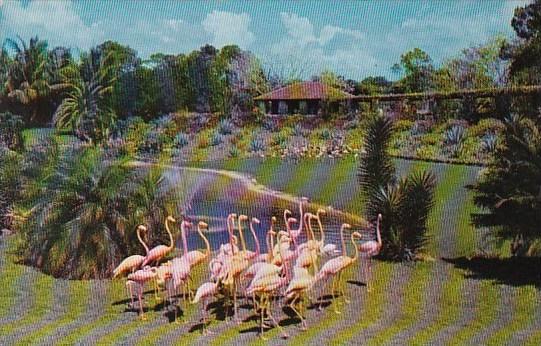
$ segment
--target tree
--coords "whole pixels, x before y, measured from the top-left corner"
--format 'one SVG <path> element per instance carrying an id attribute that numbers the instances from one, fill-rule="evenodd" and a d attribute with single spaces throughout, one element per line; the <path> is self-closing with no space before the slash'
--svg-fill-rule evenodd
<path id="1" fill-rule="evenodd" d="M 108 61 L 113 55 L 102 56 L 100 51 L 91 48 L 90 52 L 82 55 L 80 64 L 71 64 L 63 69 L 61 73 L 65 92 L 64 98 L 54 114 L 54 122 L 58 128 L 70 128 L 82 139 L 90 141 L 99 142 L 106 140 L 114 123 L 115 117 L 108 98 L 112 94 L 114 80 L 114 65 Z"/>
<path id="2" fill-rule="evenodd" d="M 419 48 L 414 48 L 414 49 L 403 54 L 401 56 L 400 62 L 392 66 L 393 72 L 404 75 L 398 82 L 405 92 L 421 92 L 430 90 L 433 86 L 433 82 L 432 78 L 435 69 L 433 65 L 432 60 L 428 54 Z"/>
<path id="3" fill-rule="evenodd" d="M 511 255 L 523 255 L 527 253 L 530 246 L 535 239 L 541 238 L 541 232 L 539 226 L 541 222 L 541 128 L 534 120 L 514 115 L 506 120 L 501 142 L 496 151 L 493 162 L 486 170 L 480 179 L 472 188 L 475 193 L 475 204 L 487 212 L 477 213 L 472 215 L 474 223 L 477 227 L 490 227 L 498 240 L 512 240 Z"/>
<path id="4" fill-rule="evenodd" d="M 360 82 L 358 86 L 360 94 L 369 95 L 384 94 L 389 92 L 392 85 L 392 83 L 383 76 L 377 76 L 373 77 L 371 76 L 364 79 Z"/>
<path id="5" fill-rule="evenodd" d="M 380 212 L 383 216 L 381 231 L 383 242 L 382 255 L 387 258 L 398 260 L 411 260 L 422 251 L 427 241 L 427 220 L 434 203 L 435 176 L 429 171 L 416 172 L 405 178 L 397 180 L 393 163 L 388 151 L 393 132 L 391 119 L 375 116 L 367 124 L 367 134 L 364 140 L 364 152 L 361 156 L 358 174 L 361 191 L 366 201 L 365 212 L 368 220 L 375 220 Z"/>
<path id="6" fill-rule="evenodd" d="M 518 41 L 503 50 L 503 55 L 510 60 L 510 72 L 515 82 L 531 84 L 539 84 L 541 80 L 539 76 L 541 75 L 541 0 L 536 0 L 523 7 L 516 7 L 511 24 L 518 37 Z"/>
<path id="7" fill-rule="evenodd" d="M 10 50 L 14 52 L 13 58 L 7 72 L 7 79 L 5 85 L 6 92 L 9 100 L 22 106 L 23 114 L 26 122 L 44 122 L 49 108 L 51 91 L 56 89 L 56 86 L 50 84 L 49 63 L 48 57 L 47 42 L 39 39 L 36 37 L 31 38 L 28 45 L 20 36 L 17 41 L 9 38 L 4 41 L 3 48 L 3 55 Z"/>

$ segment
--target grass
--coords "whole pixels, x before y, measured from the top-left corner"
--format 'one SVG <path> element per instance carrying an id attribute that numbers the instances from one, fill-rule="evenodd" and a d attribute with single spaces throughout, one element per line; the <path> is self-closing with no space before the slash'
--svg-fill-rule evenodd
<path id="1" fill-rule="evenodd" d="M 518 288 L 515 290 L 514 305 L 514 312 L 512 321 L 501 328 L 486 341 L 486 345 L 501 345 L 507 343 L 512 336 L 513 333 L 530 324 L 536 316 L 537 305 L 532 303 L 537 301 L 537 289 L 533 286 L 523 286 Z"/>
<path id="2" fill-rule="evenodd" d="M 440 330 L 454 322 L 459 318 L 463 301 L 461 292 L 461 288 L 464 283 L 464 279 L 462 273 L 457 270 L 450 270 L 450 277 L 443 286 L 442 292 L 438 301 L 439 309 L 439 314 L 433 322 L 419 333 L 406 342 L 411 345 L 427 345 L 437 334 Z"/>
<path id="3" fill-rule="evenodd" d="M 0 326 L 0 335 L 6 335 L 11 334 L 17 331 L 17 329 L 37 322 L 43 318 L 50 310 L 53 299 L 53 290 L 54 278 L 39 273 L 36 280 L 30 283 L 32 285 L 30 293 L 33 300 L 29 310 L 20 315 L 19 318 L 9 323 Z"/>
<path id="4" fill-rule="evenodd" d="M 5 258 L 5 262 L 2 268 L 0 279 L 0 287 L 3 287 L 0 291 L 0 302 L 3 302 L 0 305 L 0 318 L 4 317 L 10 310 L 17 300 L 17 296 L 20 294 L 17 290 L 17 286 L 16 285 L 21 277 L 25 271 L 25 267 L 21 265 L 16 265 L 11 263 L 11 258 Z"/>
<path id="5" fill-rule="evenodd" d="M 33 331 L 17 342 L 17 345 L 24 346 L 24 345 L 35 344 L 46 337 L 51 334 L 57 329 L 67 325 L 72 322 L 84 317 L 82 316 L 86 308 L 89 296 L 90 290 L 87 282 L 81 281 L 71 281 L 69 284 L 70 297 L 67 303 L 67 312 L 60 318 L 50 322 L 41 328 Z"/>
<path id="6" fill-rule="evenodd" d="M 476 311 L 475 316 L 469 324 L 461 328 L 449 341 L 449 345 L 467 344 L 475 334 L 489 326 L 497 317 L 498 303 L 500 300 L 500 293 L 497 286 L 495 286 L 493 282 L 487 281 L 481 281 L 478 296 L 481 298 L 475 301 Z"/>
<path id="7" fill-rule="evenodd" d="M 434 264 L 429 262 L 420 262 L 417 263 L 409 281 L 404 292 L 402 309 L 400 317 L 394 321 L 394 323 L 383 330 L 373 338 L 366 342 L 367 345 L 379 345 L 384 344 L 389 341 L 399 332 L 415 323 L 419 317 L 419 311 L 422 311 L 424 303 L 424 296 L 425 290 L 428 284 L 428 279 L 434 268 Z"/>

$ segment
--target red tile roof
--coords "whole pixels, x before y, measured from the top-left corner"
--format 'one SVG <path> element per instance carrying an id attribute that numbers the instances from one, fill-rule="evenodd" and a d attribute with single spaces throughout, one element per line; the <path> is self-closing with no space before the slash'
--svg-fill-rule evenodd
<path id="1" fill-rule="evenodd" d="M 353 95 L 342 91 L 336 88 L 323 84 L 325 83 L 310 81 L 308 82 L 299 82 L 280 88 L 259 96 L 254 99 L 257 100 L 305 100 L 334 99 L 340 100 L 353 98 Z"/>

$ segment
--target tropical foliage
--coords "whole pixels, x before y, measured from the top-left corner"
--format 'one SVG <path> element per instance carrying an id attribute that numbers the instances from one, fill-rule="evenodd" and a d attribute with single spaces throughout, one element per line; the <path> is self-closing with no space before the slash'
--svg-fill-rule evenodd
<path id="1" fill-rule="evenodd" d="M 374 116 L 367 125 L 367 134 L 364 141 L 364 152 L 361 156 L 358 172 L 359 181 L 366 205 L 365 212 L 369 220 L 375 220 L 379 213 L 385 215 L 381 225 L 381 233 L 384 240 L 382 252 L 384 257 L 399 260 L 411 260 L 422 251 L 427 241 L 427 221 L 434 202 L 435 177 L 430 171 L 416 172 L 405 178 L 397 181 L 394 165 L 388 151 L 393 132 L 393 127 L 391 119 Z"/>
<path id="2" fill-rule="evenodd" d="M 513 242 L 511 249 L 513 255 L 523 255 L 527 253 L 534 240 L 541 238 L 539 227 L 541 223 L 541 129 L 534 119 L 513 115 L 506 120 L 501 143 L 496 149 L 494 161 L 481 178 L 473 188 L 476 193 L 475 203 L 487 212 L 474 215 L 473 220 L 478 227 L 491 227 L 496 237 L 502 240 L 509 240 Z"/>

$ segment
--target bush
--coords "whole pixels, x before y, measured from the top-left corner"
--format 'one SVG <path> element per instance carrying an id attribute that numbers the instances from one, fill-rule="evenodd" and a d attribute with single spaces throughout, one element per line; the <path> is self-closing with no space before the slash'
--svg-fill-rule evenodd
<path id="1" fill-rule="evenodd" d="M 235 125 L 229 120 L 225 119 L 223 119 L 219 122 L 218 126 L 218 130 L 219 134 L 223 135 L 227 135 L 232 134 L 235 129 Z"/>
<path id="2" fill-rule="evenodd" d="M 173 141 L 173 145 L 177 148 L 181 148 L 189 144 L 189 135 L 185 133 L 181 132 L 176 135 Z"/>
<path id="3" fill-rule="evenodd" d="M 414 122 L 413 126 L 411 128 L 410 133 L 414 136 L 425 134 L 431 130 L 433 126 L 433 123 L 429 121 L 423 120 L 419 120 Z"/>
<path id="4" fill-rule="evenodd" d="M 486 118 L 479 121 L 476 125 L 472 126 L 468 129 L 468 133 L 472 136 L 481 137 L 488 133 L 497 133 L 501 132 L 504 127 L 504 125 L 500 120 L 492 118 Z"/>
<path id="5" fill-rule="evenodd" d="M 324 128 L 321 132 L 320 134 L 320 138 L 323 140 L 329 140 L 333 138 L 333 134 L 332 133 L 328 128 Z"/>
<path id="6" fill-rule="evenodd" d="M 444 144 L 452 146 L 458 146 L 463 143 L 466 137 L 466 131 L 464 127 L 460 125 L 453 125 L 453 126 L 444 132 Z"/>
<path id="7" fill-rule="evenodd" d="M 145 136 L 143 141 L 138 148 L 138 151 L 144 153 L 151 153 L 153 154 L 162 151 L 164 147 L 170 139 L 165 134 L 157 130 L 153 129 L 153 130 L 147 132 Z"/>
<path id="8" fill-rule="evenodd" d="M 262 139 L 258 138 L 253 138 L 250 143 L 250 151 L 254 152 L 258 152 L 265 151 L 265 143 Z"/>
<path id="9" fill-rule="evenodd" d="M 407 131 L 411 131 L 412 127 L 414 126 L 414 122 L 410 120 L 404 119 L 403 119 L 395 122 L 394 125 L 395 131 L 400 132 Z"/>
<path id="10" fill-rule="evenodd" d="M 276 121 L 272 118 L 267 117 L 263 120 L 262 125 L 263 129 L 270 132 L 275 132 L 279 131 L 280 128 L 278 122 Z"/>
<path id="11" fill-rule="evenodd" d="M 212 134 L 210 141 L 210 145 L 213 146 L 217 146 L 223 143 L 223 135 L 218 132 L 216 132 Z"/>
<path id="12" fill-rule="evenodd" d="M 236 158 L 240 156 L 240 150 L 235 146 L 231 146 L 228 152 L 228 156 L 231 158 Z"/>
<path id="13" fill-rule="evenodd" d="M 495 152 L 497 145 L 498 136 L 494 133 L 487 133 L 482 137 L 481 142 L 481 147 L 484 152 L 491 153 Z"/>
<path id="14" fill-rule="evenodd" d="M 303 127 L 300 123 L 297 123 L 293 128 L 293 135 L 295 136 L 304 137 L 306 134 L 306 132 Z"/>
<path id="15" fill-rule="evenodd" d="M 275 134 L 272 139 L 272 145 L 281 146 L 285 143 L 287 142 L 287 137 L 284 133 L 280 132 Z"/>
<path id="16" fill-rule="evenodd" d="M 22 118 L 9 112 L 0 113 L 0 146 L 5 146 L 8 148 L 13 150 L 22 148 L 23 143 L 22 134 L 23 126 L 24 124 Z"/>

